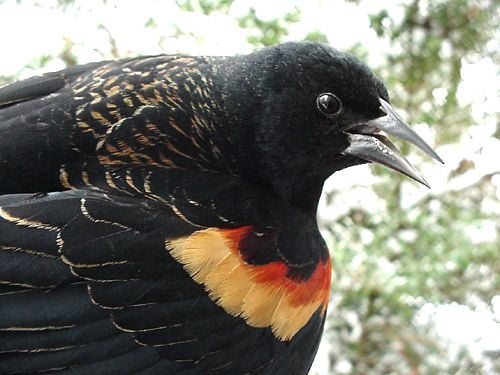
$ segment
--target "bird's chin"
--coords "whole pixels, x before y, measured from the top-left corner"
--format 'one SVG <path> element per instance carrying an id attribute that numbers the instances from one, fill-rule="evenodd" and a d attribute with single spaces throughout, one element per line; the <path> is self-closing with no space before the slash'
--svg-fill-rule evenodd
<path id="1" fill-rule="evenodd" d="M 370 161 L 350 155 L 340 154 L 334 157 L 334 159 L 330 166 L 331 168 L 330 175 L 341 170 L 351 167 L 364 164 L 370 163 Z"/>

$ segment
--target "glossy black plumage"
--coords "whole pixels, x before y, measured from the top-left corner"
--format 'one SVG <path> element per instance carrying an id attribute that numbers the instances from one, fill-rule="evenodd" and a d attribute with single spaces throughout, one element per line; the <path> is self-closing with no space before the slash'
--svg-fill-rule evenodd
<path id="1" fill-rule="evenodd" d="M 24 373 L 41 369 L 64 368 L 63 373 L 91 373 L 91 368 L 99 368 L 98 373 L 143 373 L 166 373 L 200 373 L 244 373 L 254 367 L 266 372 L 289 373 L 289 365 L 301 372 L 308 363 L 294 363 L 290 356 L 295 351 L 314 350 L 310 338 L 299 334 L 292 345 L 276 340 L 268 329 L 256 329 L 248 326 L 239 319 L 230 316 L 210 300 L 201 286 L 194 283 L 179 264 L 168 255 L 163 244 L 165 234 L 178 236 L 193 231 L 193 227 L 155 204 L 134 198 L 111 196 L 80 190 L 38 196 L 26 195 L 5 195 L 0 200 L 3 213 L 8 212 L 11 217 L 29 217 L 30 223 L 43 223 L 43 227 L 21 226 L 19 235 L 12 229 L 20 226 L 4 220 L 0 220 L 0 232 L 9 235 L 2 238 L 1 254 L 5 259 L 0 267 L 3 283 L 0 290 L 0 373 Z M 322 319 L 311 319 L 312 329 L 319 332 Z M 280 352 L 289 353 L 281 359 L 274 357 Z M 58 241 L 63 243 L 59 252 L 54 247 Z M 56 227 L 64 229 L 51 232 Z M 218 355 L 217 350 L 226 350 Z"/>
<path id="2" fill-rule="evenodd" d="M 349 129 L 384 116 L 379 100 L 389 100 L 383 84 L 359 60 L 316 43 L 287 43 L 246 56 L 223 57 L 155 56 L 89 64 L 0 87 L 0 288 L 0 374 L 38 373 L 77 374 L 305 374 L 311 365 L 321 337 L 328 302 L 330 263 L 325 243 L 319 233 L 315 214 L 324 179 L 336 171 L 366 161 L 355 156 L 361 148 L 352 147 Z M 341 111 L 329 117 L 318 114 L 317 95 L 330 92 L 341 101 Z M 386 164 L 400 168 L 397 160 Z M 362 142 L 371 140 L 368 132 Z"/>

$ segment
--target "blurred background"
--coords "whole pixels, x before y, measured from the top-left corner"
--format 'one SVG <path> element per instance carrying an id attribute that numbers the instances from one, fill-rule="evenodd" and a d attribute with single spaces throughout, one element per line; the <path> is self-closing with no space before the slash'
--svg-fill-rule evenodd
<path id="1" fill-rule="evenodd" d="M 393 103 L 418 133 L 434 147 L 447 164 L 439 165 L 403 144 L 398 144 L 431 184 L 431 191 L 386 169 L 365 165 L 338 172 L 326 182 L 318 218 L 332 254 L 334 268 L 329 316 L 322 343 L 311 374 L 500 374 L 500 89 L 500 3 L 494 0 L 402 0 L 389 2 L 320 0 L 173 0 L 169 1 L 55 0 L 0 0 L 0 84 L 81 63 L 139 55 L 169 53 L 228 55 L 247 53 L 255 49 L 289 40 L 307 40 L 323 42 L 356 55 L 369 64 L 386 83 Z"/>

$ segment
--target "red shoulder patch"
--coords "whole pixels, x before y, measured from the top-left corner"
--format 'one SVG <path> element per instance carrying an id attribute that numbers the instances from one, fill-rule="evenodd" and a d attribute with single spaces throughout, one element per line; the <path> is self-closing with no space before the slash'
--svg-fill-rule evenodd
<path id="1" fill-rule="evenodd" d="M 166 241 L 166 247 L 175 259 L 180 262 L 195 281 L 204 285 L 211 298 L 231 315 L 242 317 L 252 327 L 270 327 L 277 338 L 283 341 L 290 340 L 310 319 L 319 308 L 324 315 L 328 304 L 331 275 L 331 267 L 330 260 L 318 263 L 312 275 L 305 280 L 298 281 L 290 278 L 289 266 L 283 261 L 276 261 L 261 265 L 252 265 L 246 261 L 238 246 L 241 240 L 253 231 L 251 226 L 234 229 L 226 229 L 210 228 L 195 232 L 189 236 Z"/>

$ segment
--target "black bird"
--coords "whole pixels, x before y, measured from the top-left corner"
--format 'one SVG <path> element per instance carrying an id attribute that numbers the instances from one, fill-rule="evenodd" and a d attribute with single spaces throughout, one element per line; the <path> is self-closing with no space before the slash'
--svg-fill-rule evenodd
<path id="1" fill-rule="evenodd" d="M 387 133 L 413 143 L 437 160 L 441 159 L 393 112 L 385 85 L 358 59 L 318 43 L 286 43 L 238 57 L 198 57 L 166 55 L 93 63 L 35 77 L 0 88 L 0 374 L 305 374 L 309 370 L 321 338 L 329 296 L 331 269 L 328 250 L 318 230 L 315 215 L 324 180 L 338 170 L 368 162 L 380 163 L 427 184 L 382 133 Z"/>

